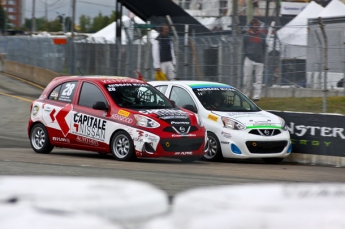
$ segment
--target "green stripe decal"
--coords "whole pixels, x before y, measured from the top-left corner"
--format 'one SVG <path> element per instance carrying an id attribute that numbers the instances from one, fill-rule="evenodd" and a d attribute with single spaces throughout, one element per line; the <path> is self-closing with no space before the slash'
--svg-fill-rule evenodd
<path id="1" fill-rule="evenodd" d="M 263 129 L 261 128 L 270 129 L 281 129 L 281 126 L 268 126 L 270 125 L 264 126 L 265 125 L 261 126 L 246 126 L 247 129 Z"/>

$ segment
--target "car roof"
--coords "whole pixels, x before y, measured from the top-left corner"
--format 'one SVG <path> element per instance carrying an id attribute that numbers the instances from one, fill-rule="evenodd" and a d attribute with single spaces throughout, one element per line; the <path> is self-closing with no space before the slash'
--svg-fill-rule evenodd
<path id="1" fill-rule="evenodd" d="M 96 75 L 86 75 L 80 76 L 60 76 L 53 79 L 56 80 L 61 80 L 72 79 L 70 80 L 77 79 L 87 79 L 91 80 L 95 82 L 98 82 L 106 84 L 113 83 L 144 83 L 146 82 L 137 79 L 124 76 L 114 76 Z"/>
<path id="2" fill-rule="evenodd" d="M 223 83 L 219 82 L 207 81 L 187 80 L 178 80 L 174 81 L 149 81 L 148 83 L 161 84 L 168 84 L 181 85 L 185 85 L 190 87 L 190 85 L 201 85 L 205 86 L 209 85 L 212 86 L 224 86 L 233 87 L 233 86 Z"/>

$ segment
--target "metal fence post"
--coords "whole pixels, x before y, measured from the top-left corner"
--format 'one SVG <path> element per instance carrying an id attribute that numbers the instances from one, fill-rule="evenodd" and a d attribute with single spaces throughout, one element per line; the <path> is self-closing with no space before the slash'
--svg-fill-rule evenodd
<path id="1" fill-rule="evenodd" d="M 328 67 L 328 42 L 326 33 L 324 27 L 324 23 L 323 25 L 322 20 L 320 16 L 319 18 L 318 17 L 319 21 L 320 28 L 322 32 L 324 40 L 324 64 L 323 62 L 324 68 L 324 88 L 323 105 L 323 112 L 326 113 L 327 111 L 327 94 L 328 90 L 327 83 L 327 71 L 329 70 Z"/>

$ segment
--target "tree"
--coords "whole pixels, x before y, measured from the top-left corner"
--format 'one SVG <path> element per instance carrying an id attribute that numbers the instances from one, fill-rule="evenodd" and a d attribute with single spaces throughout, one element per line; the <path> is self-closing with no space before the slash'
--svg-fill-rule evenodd
<path id="1" fill-rule="evenodd" d="M 91 28 L 91 18 L 89 16 L 81 15 L 79 18 L 79 20 L 80 32 L 87 33 L 89 33 Z"/>
<path id="2" fill-rule="evenodd" d="M 100 30 L 105 27 L 111 23 L 109 17 L 107 16 L 103 16 L 102 13 L 99 13 L 98 16 L 96 16 L 93 20 L 91 27 L 90 32 L 96 32 Z"/>
<path id="3" fill-rule="evenodd" d="M 0 27 L 1 29 L 5 29 L 5 25 L 4 27 L 5 23 L 5 20 L 6 14 L 3 7 L 0 5 Z"/>

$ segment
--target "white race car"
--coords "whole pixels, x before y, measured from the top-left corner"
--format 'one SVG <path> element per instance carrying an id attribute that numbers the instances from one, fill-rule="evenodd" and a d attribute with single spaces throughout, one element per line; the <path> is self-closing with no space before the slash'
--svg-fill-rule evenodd
<path id="1" fill-rule="evenodd" d="M 241 159 L 256 158 L 260 158 L 267 163 L 279 163 L 292 152 L 292 145 L 289 132 L 283 119 L 269 112 L 262 110 L 252 101 L 238 90 L 230 85 L 219 83 L 203 81 L 152 81 L 147 83 L 149 83 L 165 94 L 169 99 L 175 102 L 177 106 L 185 108 L 197 113 L 202 120 L 207 130 L 209 142 L 209 146 L 204 156 L 205 160 L 216 161 L 226 158 L 237 158 Z"/>

